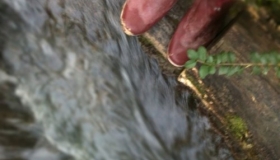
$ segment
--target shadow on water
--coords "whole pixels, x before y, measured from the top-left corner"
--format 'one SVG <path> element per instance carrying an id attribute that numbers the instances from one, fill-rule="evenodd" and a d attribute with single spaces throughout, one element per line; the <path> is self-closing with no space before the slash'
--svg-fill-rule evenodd
<path id="1" fill-rule="evenodd" d="M 185 88 L 178 84 L 175 77 L 169 77 L 162 75 L 156 61 L 150 58 L 144 53 L 135 37 L 127 37 L 120 28 L 119 17 L 121 6 L 124 0 L 60 0 L 37 1 L 33 0 L 13 1 L 5 0 L 1 3 L 11 10 L 1 10 L 1 28 L 6 31 L 3 35 L 3 47 L 1 47 L 0 74 L 0 84 L 1 89 L 0 102 L 1 117 L 0 122 L 0 159 L 10 160 L 17 159 L 43 160 L 43 158 L 51 160 L 60 159 L 70 159 L 69 155 L 78 160 L 178 160 L 201 160 L 232 159 L 228 150 L 222 146 L 222 141 L 210 128 L 207 118 L 200 115 L 198 111 L 192 106 L 188 106 L 189 95 Z M 16 25 L 14 32 L 10 30 L 8 24 Z M 2 25 L 4 18 L 6 23 Z"/>

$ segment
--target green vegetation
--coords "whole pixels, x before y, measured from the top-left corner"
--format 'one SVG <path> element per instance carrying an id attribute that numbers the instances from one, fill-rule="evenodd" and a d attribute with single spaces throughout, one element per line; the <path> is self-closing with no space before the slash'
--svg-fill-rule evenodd
<path id="1" fill-rule="evenodd" d="M 226 117 L 228 118 L 227 119 L 228 127 L 231 132 L 237 139 L 241 139 L 245 138 L 248 131 L 247 125 L 246 124 L 242 119 L 242 118 L 237 116 L 231 115 Z"/>
<path id="2" fill-rule="evenodd" d="M 245 63 L 241 62 L 236 62 L 236 58 L 234 54 L 230 52 L 224 52 L 217 54 L 213 55 L 209 55 L 205 47 L 199 47 L 198 50 L 188 50 L 187 55 L 188 53 L 189 61 L 185 63 L 185 68 L 188 69 L 193 68 L 197 66 L 199 69 L 199 74 L 202 79 L 209 75 L 217 73 L 221 75 L 231 76 L 235 74 L 240 74 L 246 69 L 250 69 L 253 74 L 262 74 L 266 75 L 272 69 L 279 78 L 280 76 L 280 53 L 274 52 L 264 53 L 260 54 L 256 52 L 251 54 L 250 58 L 251 57 L 250 61 Z"/>
<path id="3" fill-rule="evenodd" d="M 246 69 L 250 70 L 253 74 L 262 74 L 266 75 L 270 71 L 274 71 L 277 76 L 280 77 L 280 53 L 275 52 L 261 53 L 251 53 L 250 60 L 245 63 L 240 63 L 235 61 L 236 58 L 234 54 L 230 52 L 225 52 L 213 55 L 209 55 L 204 47 L 201 47 L 197 50 L 188 50 L 188 57 L 191 59 L 184 65 L 187 69 L 195 67 L 199 67 L 199 74 L 201 78 L 205 78 L 207 76 L 212 74 L 216 74 L 230 76 L 237 74 L 240 74 Z M 271 16 L 276 22 L 276 23 L 280 24 L 280 0 L 243 0 L 246 2 L 257 7 L 264 7 L 270 11 Z"/>

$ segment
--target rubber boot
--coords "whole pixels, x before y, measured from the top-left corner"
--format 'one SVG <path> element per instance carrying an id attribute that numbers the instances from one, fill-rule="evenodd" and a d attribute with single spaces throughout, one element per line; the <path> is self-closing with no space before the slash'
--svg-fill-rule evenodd
<path id="1" fill-rule="evenodd" d="M 178 0 L 127 0 L 124 5 L 122 10 L 121 17 L 121 21 L 124 32 L 129 35 L 138 35 L 142 34 L 152 27 L 155 23 L 159 21 L 172 7 L 177 1 Z"/>
<path id="2" fill-rule="evenodd" d="M 169 44 L 168 51 L 168 59 L 170 63 L 177 67 L 182 67 L 188 60 L 187 54 L 187 50 L 192 49 L 196 49 L 200 46 L 207 46 L 213 39 L 221 28 L 220 28 L 226 14 L 235 1 L 236 0 L 195 0 L 193 4 L 182 19 L 177 28 Z"/>

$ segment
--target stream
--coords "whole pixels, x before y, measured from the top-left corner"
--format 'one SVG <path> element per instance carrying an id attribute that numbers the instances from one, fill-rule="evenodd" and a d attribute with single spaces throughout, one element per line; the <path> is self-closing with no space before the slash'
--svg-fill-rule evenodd
<path id="1" fill-rule="evenodd" d="M 223 145 L 223 141 L 211 128 L 208 119 L 197 110 L 194 103 L 188 103 L 190 94 L 183 86 L 176 81 L 176 77 L 167 76 L 162 74 L 156 60 L 149 57 L 142 49 L 136 37 L 129 37 L 124 34 L 120 26 L 119 16 L 124 0 L 0 0 L 0 50 L 0 90 L 0 160 L 7 160 L 167 160 L 229 160 L 233 159 L 228 149 Z"/>

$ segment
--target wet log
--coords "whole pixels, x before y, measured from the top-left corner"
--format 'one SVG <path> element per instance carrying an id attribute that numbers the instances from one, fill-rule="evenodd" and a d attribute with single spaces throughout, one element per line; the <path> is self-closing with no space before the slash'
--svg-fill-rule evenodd
<path id="1" fill-rule="evenodd" d="M 236 159 L 244 159 L 275 160 L 280 158 L 280 125 L 280 98 L 280 81 L 272 72 L 265 76 L 252 75 L 249 71 L 237 76 L 229 77 L 214 75 L 202 80 L 198 77 L 197 69 L 182 71 L 169 65 L 165 59 L 166 55 L 167 42 L 174 31 L 174 26 L 176 26 L 176 20 L 168 21 L 168 17 L 172 17 L 173 14 L 178 15 L 178 13 L 171 13 L 150 31 L 140 38 L 146 51 L 157 58 L 165 73 L 177 75 L 179 71 L 180 73 L 178 80 L 188 87 L 194 94 L 199 101 L 198 108 L 211 119 L 212 124 L 219 134 L 223 136 L 228 146 L 231 150 Z M 213 54 L 223 51 L 230 51 L 235 53 L 239 62 L 246 62 L 249 57 L 248 53 L 256 51 L 261 52 L 274 51 L 280 51 L 280 33 L 275 24 L 269 17 L 265 10 L 257 10 L 251 7 L 249 7 L 235 15 L 237 16 L 226 23 L 225 29 L 215 41 L 208 49 Z"/>

